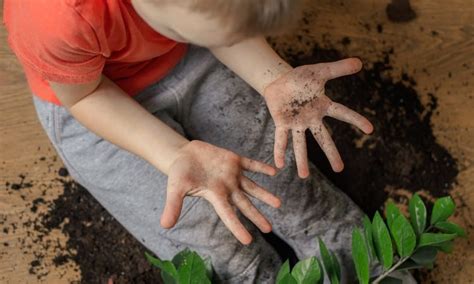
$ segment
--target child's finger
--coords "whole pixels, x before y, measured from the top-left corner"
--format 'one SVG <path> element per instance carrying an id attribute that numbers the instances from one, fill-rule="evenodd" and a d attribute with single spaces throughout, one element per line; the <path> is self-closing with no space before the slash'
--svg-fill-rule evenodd
<path id="1" fill-rule="evenodd" d="M 333 62 L 325 63 L 321 63 L 319 67 L 326 68 L 326 72 L 322 74 L 326 80 L 329 80 L 348 75 L 354 74 L 360 71 L 362 67 L 362 62 L 357 58 L 349 58 Z"/>
<path id="2" fill-rule="evenodd" d="M 246 228 L 242 224 L 238 218 L 232 206 L 228 203 L 226 199 L 214 194 L 209 194 L 206 198 L 213 206 L 217 214 L 222 221 L 225 225 L 231 232 L 242 244 L 247 245 L 251 243 L 252 237 Z"/>
<path id="3" fill-rule="evenodd" d="M 253 197 L 258 199 L 267 204 L 275 208 L 281 207 L 281 203 L 280 199 L 268 191 L 261 187 L 251 180 L 244 176 L 241 179 L 241 188 L 248 194 Z"/>
<path id="4" fill-rule="evenodd" d="M 309 177 L 309 173 L 307 151 L 306 139 L 304 130 L 297 130 L 293 129 L 292 132 L 294 152 L 297 166 L 298 172 L 299 177 L 304 178 Z"/>
<path id="5" fill-rule="evenodd" d="M 269 222 L 261 213 L 241 191 L 234 191 L 231 197 L 233 202 L 241 212 L 244 216 L 254 223 L 262 232 L 267 233 L 271 232 L 272 228 L 271 224 Z"/>
<path id="6" fill-rule="evenodd" d="M 327 115 L 337 119 L 353 125 L 357 127 L 365 133 L 370 134 L 373 130 L 373 125 L 365 117 L 354 111 L 341 104 L 333 102 L 329 107 L 327 111 Z"/>
<path id="7" fill-rule="evenodd" d="M 174 226 L 179 218 L 181 212 L 183 201 L 185 194 L 176 184 L 174 185 L 169 183 L 166 193 L 166 198 L 165 207 L 160 220 L 161 226 L 165 228 L 170 228 Z"/>
<path id="8" fill-rule="evenodd" d="M 242 157 L 241 162 L 241 167 L 246 170 L 261 173 L 272 176 L 276 174 L 276 172 L 275 168 L 269 165 L 259 161 L 254 160 L 244 157 Z"/>
<path id="9" fill-rule="evenodd" d="M 285 152 L 286 152 L 288 137 L 288 129 L 285 129 L 281 127 L 276 127 L 275 132 L 274 154 L 275 165 L 279 168 L 283 168 L 284 164 Z"/>
<path id="10" fill-rule="evenodd" d="M 320 125 L 310 128 L 317 142 L 325 154 L 329 161 L 334 172 L 339 172 L 343 170 L 344 165 L 340 155 L 334 143 L 334 142 L 326 128 L 322 123 Z"/>

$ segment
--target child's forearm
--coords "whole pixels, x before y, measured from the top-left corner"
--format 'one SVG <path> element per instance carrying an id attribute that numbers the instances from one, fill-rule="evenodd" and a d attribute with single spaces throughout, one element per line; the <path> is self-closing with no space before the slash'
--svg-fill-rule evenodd
<path id="1" fill-rule="evenodd" d="M 262 95 L 266 86 L 284 74 L 292 70 L 292 67 L 281 58 L 272 48 L 263 37 L 259 37 L 246 40 L 229 47 L 211 48 L 211 52 L 223 63 L 232 70 Z"/>
<path id="2" fill-rule="evenodd" d="M 88 129 L 112 143 L 137 155 L 148 161 L 161 171 L 167 174 L 171 163 L 175 160 L 178 150 L 183 146 L 189 142 L 186 139 L 172 129 L 147 111 L 112 82 L 104 77 L 93 92 L 76 102 L 67 104 L 68 109 L 75 118 Z M 60 100 L 69 94 L 58 94 Z M 57 94 L 58 87 L 54 87 Z"/>

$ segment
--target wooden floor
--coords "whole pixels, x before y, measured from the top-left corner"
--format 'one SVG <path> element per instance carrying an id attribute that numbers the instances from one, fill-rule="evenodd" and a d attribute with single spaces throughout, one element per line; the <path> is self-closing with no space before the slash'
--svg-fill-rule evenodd
<path id="1" fill-rule="evenodd" d="M 417 89 L 425 102 L 427 92 L 433 92 L 439 100 L 438 112 L 432 119 L 434 131 L 439 143 L 446 147 L 457 160 L 460 168 L 457 185 L 452 194 L 458 204 L 462 203 L 466 205 L 459 209 L 455 219 L 471 232 L 469 240 L 458 240 L 454 254 L 440 257 L 438 269 L 430 275 L 436 283 L 474 283 L 474 194 L 474 0 L 424 0 L 410 1 L 419 17 L 408 23 L 392 23 L 387 20 L 385 8 L 389 0 L 319 0 L 310 2 L 305 10 L 311 20 L 311 40 L 345 49 L 346 53 L 360 56 L 368 63 L 390 47 L 394 47 L 394 77 L 398 76 L 402 69 L 415 78 L 418 84 Z M 0 33 L 0 229 L 35 218 L 46 209 L 40 206 L 36 214 L 30 211 L 31 202 L 46 189 L 46 200 L 52 200 L 61 193 L 61 186 L 54 179 L 61 164 L 37 121 L 27 86 L 20 67 L 6 44 L 6 33 L 2 26 Z M 74 263 L 58 269 L 50 262 L 55 252 L 43 251 L 28 238 L 28 233 L 35 235 L 30 229 L 21 226 L 6 233 L 0 230 L 0 283 L 38 283 L 37 276 L 29 274 L 30 263 L 38 253 L 46 254 L 40 271 L 48 272 L 43 281 L 47 283 L 67 283 L 80 279 Z M 4 188 L 5 182 L 19 182 L 21 173 L 26 175 L 25 181 L 32 181 L 33 187 L 8 193 Z M 48 237 L 63 244 L 66 239 L 58 230 Z M 298 32 L 281 39 L 291 46 Z M 345 37 L 351 37 L 351 44 L 345 47 L 340 42 Z M 383 33 L 377 31 L 378 23 L 383 27 Z M 20 242 L 26 239 L 27 245 Z"/>

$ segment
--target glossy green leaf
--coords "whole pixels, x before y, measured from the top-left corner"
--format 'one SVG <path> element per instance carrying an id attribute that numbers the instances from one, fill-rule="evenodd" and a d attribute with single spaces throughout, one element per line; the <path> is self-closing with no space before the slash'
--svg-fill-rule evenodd
<path id="1" fill-rule="evenodd" d="M 394 203 L 390 201 L 386 206 L 386 214 L 388 227 L 391 228 L 393 222 L 401 213 L 399 209 Z"/>
<path id="2" fill-rule="evenodd" d="M 445 253 L 451 253 L 453 250 L 454 245 L 454 241 L 452 240 L 450 241 L 444 242 L 440 244 L 436 245 L 436 248 L 441 251 Z"/>
<path id="3" fill-rule="evenodd" d="M 369 252 L 366 243 L 366 241 L 362 233 L 358 229 L 354 229 L 352 233 L 352 257 L 354 262 L 359 283 L 365 284 L 369 284 Z"/>
<path id="4" fill-rule="evenodd" d="M 385 269 L 389 269 L 392 265 L 393 261 L 393 251 L 391 238 L 388 230 L 382 218 L 377 211 L 372 222 L 373 238 L 375 247 L 375 251 L 378 258 L 380 262 Z"/>
<path id="5" fill-rule="evenodd" d="M 185 249 L 181 251 L 173 257 L 172 261 L 174 265 L 177 269 L 181 266 L 184 261 L 186 257 L 192 253 L 187 247 L 186 249 Z"/>
<path id="6" fill-rule="evenodd" d="M 324 282 L 325 275 L 322 263 L 320 261 L 317 257 L 316 260 L 320 268 L 321 275 L 319 281 L 318 280 L 317 284 L 323 284 Z"/>
<path id="7" fill-rule="evenodd" d="M 145 256 L 148 261 L 154 266 L 159 268 L 161 276 L 165 284 L 173 284 L 178 283 L 178 273 L 174 265 L 171 261 L 163 261 L 158 258 L 153 257 L 153 256 L 146 252 L 145 251 Z"/>
<path id="8" fill-rule="evenodd" d="M 450 196 L 440 198 L 435 202 L 432 213 L 430 222 L 432 225 L 438 222 L 442 221 L 446 221 L 448 217 L 452 215 L 454 211 L 455 207 L 455 206 L 454 202 Z"/>
<path id="9" fill-rule="evenodd" d="M 160 275 L 164 283 L 165 284 L 178 284 L 178 275 L 174 275 L 168 272 L 168 271 L 172 270 L 172 266 L 174 267 L 171 261 L 164 261 L 164 267 L 165 265 L 166 269 L 160 271 Z"/>
<path id="10" fill-rule="evenodd" d="M 298 284 L 298 283 L 294 277 L 290 274 L 286 274 L 279 282 L 276 283 L 279 284 Z"/>
<path id="11" fill-rule="evenodd" d="M 391 229 L 391 232 L 396 245 L 397 250 L 400 257 L 406 257 L 410 255 L 414 250 L 416 246 L 416 236 L 414 231 L 411 225 L 404 215 L 399 215 L 393 222 Z"/>
<path id="12" fill-rule="evenodd" d="M 341 276 L 341 269 L 340 264 L 335 254 L 331 251 L 329 251 L 329 252 L 331 256 L 332 261 L 335 272 L 335 274 L 338 280 L 338 282 L 340 282 Z"/>
<path id="13" fill-rule="evenodd" d="M 464 229 L 458 225 L 452 222 L 446 221 L 440 221 L 435 224 L 435 227 L 446 233 L 455 234 L 461 237 L 466 237 L 466 233 Z"/>
<path id="14" fill-rule="evenodd" d="M 369 262 L 375 259 L 376 257 L 373 241 L 372 230 L 372 225 L 369 218 L 365 215 L 363 218 L 364 235 L 367 246 L 369 252 L 369 256 L 370 260 Z"/>
<path id="15" fill-rule="evenodd" d="M 415 232 L 417 236 L 420 236 L 424 231 L 426 226 L 427 212 L 426 207 L 424 203 L 418 194 L 414 194 L 412 198 L 410 199 L 409 204 L 409 208 L 411 224 L 412 224 Z"/>
<path id="16" fill-rule="evenodd" d="M 325 269 L 329 279 L 330 279 L 331 284 L 338 284 L 339 280 L 337 274 L 336 268 L 333 262 L 333 259 L 331 255 L 323 241 L 319 238 L 318 239 L 319 245 L 321 258 L 323 262 L 324 266 L 324 270 Z"/>
<path id="17" fill-rule="evenodd" d="M 451 240 L 455 238 L 458 235 L 454 234 L 433 233 L 423 233 L 420 238 L 419 247 L 430 246 L 435 246 Z"/>
<path id="18" fill-rule="evenodd" d="M 286 275 L 290 274 L 290 269 L 289 260 L 286 260 L 282 265 L 277 275 L 276 282 L 278 284 Z"/>
<path id="19" fill-rule="evenodd" d="M 315 257 L 312 257 L 307 259 L 299 261 L 294 267 L 291 272 L 292 275 L 298 284 L 312 284 L 316 283 L 320 280 L 321 276 L 321 269 Z"/>
<path id="20" fill-rule="evenodd" d="M 186 255 L 180 266 L 177 271 L 178 271 L 178 280 L 179 284 L 202 284 L 211 283 L 210 279 L 208 279 L 206 266 L 202 258 L 195 252 L 191 252 L 190 254 Z"/>
<path id="21" fill-rule="evenodd" d="M 428 246 L 426 247 L 422 247 L 416 250 L 410 258 L 410 259 L 419 264 L 424 265 L 425 265 L 433 263 L 436 257 L 438 250 L 434 247 Z"/>

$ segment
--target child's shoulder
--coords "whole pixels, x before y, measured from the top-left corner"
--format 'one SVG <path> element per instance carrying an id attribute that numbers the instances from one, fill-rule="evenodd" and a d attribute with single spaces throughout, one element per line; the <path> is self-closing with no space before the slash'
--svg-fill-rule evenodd
<path id="1" fill-rule="evenodd" d="M 103 11 L 106 10 L 104 6 L 106 1 L 74 0 L 5 0 L 4 5 L 4 23 L 8 32 L 9 42 L 13 49 L 23 49 L 25 53 L 29 47 L 33 48 L 39 45 L 52 48 L 67 45 L 71 47 L 92 47 L 91 44 L 97 45 L 96 31 L 101 28 L 102 23 L 104 16 Z"/>
<path id="2" fill-rule="evenodd" d="M 60 29 L 65 31 L 78 29 L 84 24 L 95 26 L 101 24 L 98 22 L 104 18 L 104 11 L 106 11 L 106 1 L 74 0 L 4 0 L 4 22 L 8 29 L 25 27 L 31 30 L 46 29 L 51 33 Z"/>
<path id="3" fill-rule="evenodd" d="M 103 63 L 98 59 L 94 59 L 96 54 L 100 54 L 101 50 L 97 32 L 95 28 L 100 26 L 99 22 L 100 16 L 92 14 L 102 11 L 86 8 L 93 3 L 101 3 L 106 1 L 68 0 L 4 0 L 4 20 L 8 33 L 8 43 L 23 65 L 36 72 L 44 79 L 56 81 L 62 81 L 66 78 L 72 77 L 73 68 L 84 70 L 91 60 L 96 60 L 98 65 Z M 94 17 L 98 19 L 94 23 Z M 96 8 L 101 7 L 97 4 Z"/>

